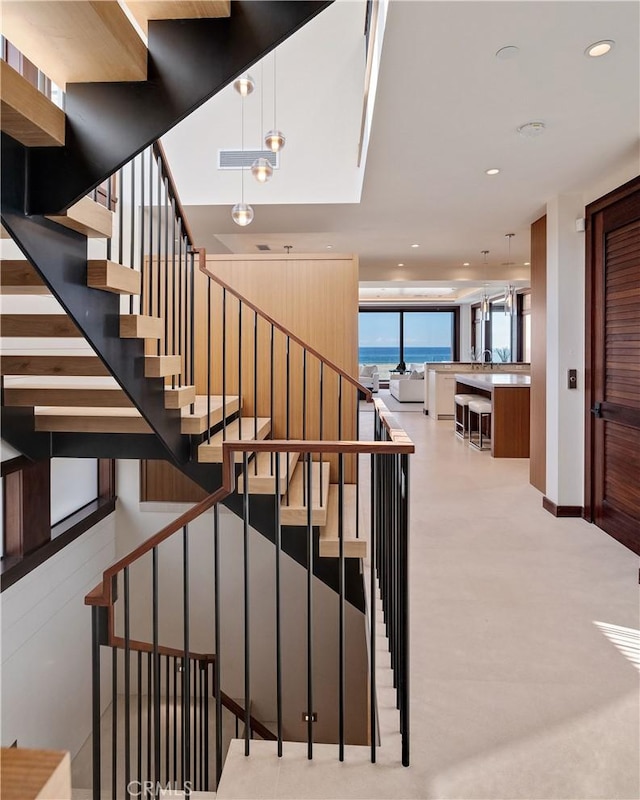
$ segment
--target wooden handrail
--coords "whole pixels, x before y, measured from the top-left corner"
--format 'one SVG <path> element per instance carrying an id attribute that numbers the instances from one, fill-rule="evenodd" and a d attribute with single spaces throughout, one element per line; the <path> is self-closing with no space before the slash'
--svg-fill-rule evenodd
<path id="1" fill-rule="evenodd" d="M 373 402 L 380 416 L 382 422 L 389 434 L 392 442 L 399 445 L 405 445 L 410 444 L 413 448 L 413 443 L 402 427 L 399 424 L 396 419 L 389 411 L 383 401 L 379 398 L 375 398 Z M 414 452 L 414 448 L 404 452 Z"/>
<path id="2" fill-rule="evenodd" d="M 84 604 L 107 607 L 113 605 L 113 579 L 123 570 L 229 495 L 235 490 L 235 466 L 234 453 L 263 452 L 371 454 L 410 454 L 415 452 L 414 444 L 397 424 L 393 428 L 394 440 L 389 442 L 369 441 L 282 440 L 234 441 L 223 441 L 222 486 L 183 514 L 156 534 L 151 537 L 106 570 L 103 574 L 102 584 L 97 586 L 86 595 Z M 379 402 L 385 408 L 383 401 L 376 401 L 376 407 L 380 409 Z M 387 419 L 394 419 L 388 414 Z"/>
<path id="3" fill-rule="evenodd" d="M 325 365 L 345 379 L 349 383 L 364 394 L 364 399 L 368 402 L 373 401 L 371 390 L 365 387 L 343 369 L 322 355 L 291 331 L 268 315 L 257 306 L 220 278 L 209 271 L 206 264 L 206 250 L 195 248 L 199 255 L 199 269 L 208 277 L 261 317 L 269 324 L 273 326 Z"/>
<path id="4" fill-rule="evenodd" d="M 152 146 L 155 156 L 162 162 L 162 166 L 168 181 L 170 196 L 173 195 L 176 205 L 176 209 L 183 223 L 183 230 L 187 235 L 190 244 L 193 248 L 195 240 L 186 215 L 183 208 L 164 148 L 160 140 L 157 140 Z"/>

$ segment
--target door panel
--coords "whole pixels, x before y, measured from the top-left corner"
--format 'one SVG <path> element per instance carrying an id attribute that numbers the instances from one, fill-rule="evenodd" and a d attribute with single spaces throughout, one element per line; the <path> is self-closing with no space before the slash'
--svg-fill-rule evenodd
<path id="1" fill-rule="evenodd" d="M 587 208 L 589 239 L 587 266 L 588 272 L 587 343 L 588 401 L 591 414 L 587 427 L 586 447 L 587 467 L 587 505 L 596 524 L 635 552 L 640 553 L 640 180 L 636 180 Z"/>

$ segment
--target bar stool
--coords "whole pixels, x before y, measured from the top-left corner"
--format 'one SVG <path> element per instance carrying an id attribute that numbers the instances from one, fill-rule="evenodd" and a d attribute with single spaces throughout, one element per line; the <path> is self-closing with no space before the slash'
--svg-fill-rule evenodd
<path id="1" fill-rule="evenodd" d="M 468 407 L 470 402 L 483 398 L 479 395 L 473 394 L 456 394 L 454 398 L 455 405 L 454 426 L 454 431 L 457 437 L 466 439 L 469 431 L 469 418 Z"/>
<path id="2" fill-rule="evenodd" d="M 468 406 L 469 428 L 469 444 L 480 450 L 484 450 L 491 449 L 491 444 L 487 445 L 484 443 L 483 426 L 487 419 L 491 424 L 492 405 L 491 401 L 487 399 L 482 398 L 470 401 Z M 478 436 L 475 441 L 473 435 L 475 428 L 473 424 L 475 416 L 477 423 Z"/>

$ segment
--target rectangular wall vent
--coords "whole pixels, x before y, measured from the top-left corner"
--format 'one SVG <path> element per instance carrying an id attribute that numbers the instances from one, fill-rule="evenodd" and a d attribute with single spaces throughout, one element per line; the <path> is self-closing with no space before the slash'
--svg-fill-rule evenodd
<path id="1" fill-rule="evenodd" d="M 237 169 L 249 169 L 255 160 L 259 158 L 263 158 L 268 159 L 274 169 L 279 169 L 279 153 L 274 153 L 270 150 L 256 150 L 218 149 L 218 169 L 222 170 Z"/>
<path id="2" fill-rule="evenodd" d="M 271 249 L 269 245 L 267 244 L 257 244 L 256 246 L 257 250 L 262 251 L 270 251 Z"/>

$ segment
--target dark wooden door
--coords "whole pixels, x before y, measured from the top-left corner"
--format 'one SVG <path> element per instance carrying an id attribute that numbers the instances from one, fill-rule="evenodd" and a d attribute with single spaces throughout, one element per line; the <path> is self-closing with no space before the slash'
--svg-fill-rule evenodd
<path id="1" fill-rule="evenodd" d="M 640 555 L 640 178 L 590 205 L 587 210 L 588 249 L 587 254 L 588 281 L 587 332 L 588 401 L 587 446 L 587 507 L 593 521 L 605 531 Z"/>

